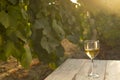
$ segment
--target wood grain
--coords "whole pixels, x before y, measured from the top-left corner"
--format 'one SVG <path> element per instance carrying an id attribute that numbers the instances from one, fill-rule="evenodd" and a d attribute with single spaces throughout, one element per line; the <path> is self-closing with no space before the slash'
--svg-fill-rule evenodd
<path id="1" fill-rule="evenodd" d="M 107 65 L 106 69 L 105 80 L 120 80 L 120 61 L 115 60 L 113 61 L 109 60 L 111 61 L 107 61 Z"/>
<path id="2" fill-rule="evenodd" d="M 73 80 L 76 73 L 78 73 L 78 72 L 82 67 L 83 63 L 84 64 L 83 60 L 77 59 L 69 59 L 66 61 L 59 67 L 50 75 L 44 80 Z M 85 61 L 86 61 L 86 60 L 85 59 Z"/>
<path id="3" fill-rule="evenodd" d="M 88 59 L 69 59 L 67 60 L 59 67 L 51 74 L 44 80 L 120 80 L 120 61 L 118 60 L 94 60 L 94 65 L 95 63 L 94 69 L 94 73 L 95 71 L 98 75 L 99 73 L 99 78 L 94 79 L 89 77 L 88 78 L 88 74 L 91 70 L 91 61 Z"/>
<path id="4" fill-rule="evenodd" d="M 79 73 L 77 77 L 76 75 L 76 80 L 88 80 L 92 79 L 92 77 L 88 77 L 88 75 L 91 71 L 91 62 L 89 59 L 86 63 L 85 65 L 84 63 L 84 66 Z M 104 61 L 96 60 L 94 62 L 95 67 L 94 65 L 94 73 L 97 73 L 99 76 L 100 77 L 96 79 L 98 80 L 103 80 L 104 78 L 105 71 L 106 63 L 108 62 Z M 101 68 L 101 66 L 102 66 L 102 67 Z"/>

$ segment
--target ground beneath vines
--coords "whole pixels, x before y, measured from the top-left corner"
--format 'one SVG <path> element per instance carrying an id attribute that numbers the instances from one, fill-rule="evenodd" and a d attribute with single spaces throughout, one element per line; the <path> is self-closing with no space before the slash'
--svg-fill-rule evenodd
<path id="1" fill-rule="evenodd" d="M 48 65 L 42 64 L 40 63 L 38 59 L 33 59 L 30 69 L 26 70 L 27 69 L 22 68 L 21 64 L 20 66 L 19 64 L 16 60 L 16 59 L 12 57 L 13 58 L 11 58 L 6 62 L 2 62 L 4 61 L 0 62 L 0 80 L 44 80 L 45 77 L 53 71 L 47 66 Z"/>
<path id="2" fill-rule="evenodd" d="M 0 80 L 44 80 L 53 70 L 48 67 L 48 66 L 42 63 L 37 59 L 33 59 L 30 69 L 27 70 L 21 67 L 22 66 L 18 64 L 20 63 L 16 61 L 18 60 L 14 59 L 16 58 L 10 57 L 7 62 L 0 61 Z M 69 58 L 75 58 L 82 59 L 80 58 L 84 59 L 82 58 L 86 59 L 89 59 L 83 51 L 81 51 L 81 50 L 77 45 L 73 44 L 69 41 L 66 39 L 64 39 L 61 43 L 63 46 L 65 50 L 65 52 L 64 52 L 68 59 Z M 112 48 L 103 44 L 101 47 L 100 54 L 95 58 L 98 59 L 108 59 L 112 60 L 112 59 L 116 60 L 120 59 L 119 51 L 119 47 Z"/>

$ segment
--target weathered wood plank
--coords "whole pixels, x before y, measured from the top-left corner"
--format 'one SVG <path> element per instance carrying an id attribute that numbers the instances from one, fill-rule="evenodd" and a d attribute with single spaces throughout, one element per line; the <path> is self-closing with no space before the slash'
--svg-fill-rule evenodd
<path id="1" fill-rule="evenodd" d="M 86 59 L 69 59 L 66 61 L 51 74 L 44 80 L 90 80 L 92 79 L 88 77 L 88 73 L 90 72 L 91 68 L 91 61 Z M 94 67 L 95 72 L 96 72 L 100 75 L 98 79 L 97 77 L 97 80 L 120 80 L 120 61 L 114 60 L 94 60 L 95 64 L 95 69 Z"/>
<path id="2" fill-rule="evenodd" d="M 69 59 L 66 61 L 59 67 L 51 74 L 44 80 L 74 80 L 74 77 L 77 72 L 78 74 L 78 72 L 82 67 L 84 63 L 85 60 L 86 62 L 85 58 L 84 60 L 80 59 Z"/>
<path id="3" fill-rule="evenodd" d="M 120 80 L 120 61 L 115 60 L 113 61 L 112 61 L 111 60 L 107 62 L 106 72 L 105 76 L 105 80 Z"/>
<path id="4" fill-rule="evenodd" d="M 76 74 L 76 79 L 74 80 L 91 80 L 92 78 L 93 77 L 88 77 L 88 75 L 91 70 L 91 62 L 89 59 L 84 65 L 77 75 Z M 99 73 L 99 78 L 95 79 L 98 80 L 104 80 L 104 78 L 105 70 L 107 62 L 102 60 L 94 60 L 94 66 L 95 64 L 94 69 L 94 73 L 95 71 L 98 75 Z"/>

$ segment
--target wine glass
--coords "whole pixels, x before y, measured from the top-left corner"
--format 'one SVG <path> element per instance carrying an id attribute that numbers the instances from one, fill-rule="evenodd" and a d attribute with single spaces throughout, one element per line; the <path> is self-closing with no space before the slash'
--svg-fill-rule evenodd
<path id="1" fill-rule="evenodd" d="M 96 57 L 99 52 L 100 46 L 99 40 L 85 40 L 84 42 L 84 46 L 85 52 L 90 59 L 91 59 L 92 65 L 92 69 L 89 75 L 88 73 L 89 78 L 90 77 L 94 77 L 95 78 L 99 77 L 99 75 L 95 73 L 94 72 L 94 68 L 93 70 L 94 66 L 94 62 L 93 61 L 95 57 Z"/>

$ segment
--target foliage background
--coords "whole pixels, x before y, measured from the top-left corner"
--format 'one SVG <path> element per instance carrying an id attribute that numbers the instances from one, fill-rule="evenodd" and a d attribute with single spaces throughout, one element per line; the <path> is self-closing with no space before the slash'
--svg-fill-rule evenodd
<path id="1" fill-rule="evenodd" d="M 90 9 L 85 6 L 85 2 L 81 0 L 77 1 L 81 4 L 72 3 L 70 0 L 18 0 L 1 0 L 0 3 L 0 54 L 0 58 L 3 60 L 7 60 L 10 55 L 14 56 L 24 67 L 28 68 L 31 62 L 32 58 L 37 56 L 41 62 L 46 63 L 51 67 L 54 68 L 61 63 L 60 61 L 64 60 L 64 49 L 61 44 L 62 39 L 67 39 L 79 46 L 82 51 L 82 45 L 84 40 L 87 39 L 99 39 L 101 43 L 101 46 L 107 45 L 107 47 L 112 48 L 112 49 L 117 47 L 118 53 L 119 51 L 119 45 L 120 47 L 119 40 L 120 40 L 119 31 L 120 30 L 119 17 L 114 14 L 107 13 L 102 11 L 98 12 L 94 12 Z"/>
<path id="2" fill-rule="evenodd" d="M 10 55 L 11 57 L 11 55 L 15 57 L 19 62 L 21 62 L 22 65 L 27 68 L 27 66 L 28 68 L 32 59 L 32 57 L 29 45 L 29 39 L 31 34 L 30 25 L 27 12 L 27 0 L 1 0 L 0 3 L 0 56 L 1 54 L 0 58 L 3 60 L 7 60 Z"/>

